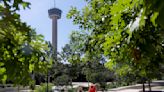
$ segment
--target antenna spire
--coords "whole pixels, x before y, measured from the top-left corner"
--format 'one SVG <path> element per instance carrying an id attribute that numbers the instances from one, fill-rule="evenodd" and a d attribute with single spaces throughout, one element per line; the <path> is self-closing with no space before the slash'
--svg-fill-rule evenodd
<path id="1" fill-rule="evenodd" d="M 54 7 L 56 7 L 56 0 L 54 0 Z"/>

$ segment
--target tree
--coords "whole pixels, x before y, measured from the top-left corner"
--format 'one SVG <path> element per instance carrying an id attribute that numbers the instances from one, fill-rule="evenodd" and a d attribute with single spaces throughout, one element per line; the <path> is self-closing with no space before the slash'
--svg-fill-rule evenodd
<path id="1" fill-rule="evenodd" d="M 107 82 L 111 81 L 109 82 L 113 81 L 114 78 L 113 73 L 114 72 L 110 71 L 106 68 L 105 68 L 103 64 L 98 61 L 93 61 L 95 62 L 91 61 L 89 61 L 83 64 L 85 65 L 82 67 L 82 72 L 86 77 L 87 81 L 94 83 L 96 83 L 100 84 L 100 86 L 104 91 L 106 88 L 106 86 Z"/>
<path id="2" fill-rule="evenodd" d="M 22 6 L 25 10 L 25 8 L 29 7 L 30 3 L 20 0 L 1 0 L 0 11 L 1 15 L 0 16 L 0 52 L 1 56 L 0 59 L 0 80 L 4 82 L 7 80 L 8 80 L 12 81 L 15 85 L 19 84 L 24 85 L 29 85 L 29 84 L 32 79 L 31 74 L 32 76 L 32 72 L 45 72 L 47 67 L 44 66 L 48 63 L 47 62 L 45 62 L 46 61 L 48 57 L 46 53 L 49 49 L 48 48 L 48 44 L 43 40 L 43 36 L 41 35 L 37 35 L 35 31 L 29 26 L 25 23 L 20 21 L 20 16 L 17 12 Z"/>
<path id="3" fill-rule="evenodd" d="M 72 80 L 76 79 L 79 75 L 81 71 L 81 67 L 80 63 L 72 63 L 74 64 L 66 62 L 67 59 L 65 59 L 66 58 L 69 58 L 67 57 L 63 57 L 65 58 L 63 59 L 61 56 L 61 54 L 60 54 L 58 58 L 62 58 L 60 59 L 59 59 L 55 62 L 53 63 L 53 67 L 50 68 L 50 74 L 52 77 L 52 79 L 55 85 L 72 85 Z M 63 52 L 61 53 L 66 54 L 68 52 Z"/>
<path id="4" fill-rule="evenodd" d="M 59 86 L 70 85 L 71 81 L 69 74 L 69 69 L 67 65 L 60 62 L 56 62 L 54 65 L 54 69 L 53 67 L 52 72 L 53 83 L 58 86 L 61 85 Z"/>
<path id="5" fill-rule="evenodd" d="M 103 53 L 109 61 L 105 64 L 108 68 L 116 70 L 120 74 L 126 74 L 129 72 L 139 71 L 138 75 L 144 78 L 152 79 L 157 77 L 157 73 L 156 75 L 155 72 L 160 72 L 158 67 L 162 64 L 163 60 L 163 42 L 164 42 L 162 34 L 164 33 L 163 28 L 163 18 L 161 17 L 163 14 L 164 2 L 160 0 L 148 0 L 150 1 L 144 0 L 125 0 L 127 1 L 119 0 L 86 0 L 87 5 L 83 8 L 82 12 L 73 7 L 68 14 L 67 17 L 73 19 L 74 24 L 78 24 L 81 30 L 86 30 L 89 34 L 90 39 L 87 45 L 92 46 L 88 48 L 88 51 L 99 48 Z"/>
<path id="6" fill-rule="evenodd" d="M 82 61 L 82 57 L 84 54 L 85 45 L 84 45 L 86 40 L 88 39 L 88 35 L 87 37 L 88 34 L 84 32 L 73 31 L 70 36 L 70 40 L 68 44 L 66 44 L 62 49 L 62 53 L 61 51 L 60 55 L 63 61 L 73 63 L 75 64 L 81 61 Z"/>
<path id="7" fill-rule="evenodd" d="M 88 49 L 92 47 L 92 45 L 88 44 L 88 43 L 90 39 L 89 34 L 82 31 L 82 32 L 77 31 L 73 31 L 70 37 L 70 40 L 68 44 L 66 44 L 62 51 L 61 56 L 65 56 L 63 60 L 70 63 L 71 70 L 70 75 L 74 79 L 72 75 L 77 76 L 78 78 L 79 74 L 85 75 L 88 82 L 97 83 L 98 83 L 105 88 L 105 86 L 104 86 L 108 80 L 112 79 L 113 75 L 111 71 L 107 70 L 104 66 L 104 62 L 106 62 L 105 58 L 101 52 L 102 51 L 96 50 L 98 51 L 93 51 L 96 49 L 94 48 L 91 50 Z M 94 43 L 96 44 L 95 41 Z"/>

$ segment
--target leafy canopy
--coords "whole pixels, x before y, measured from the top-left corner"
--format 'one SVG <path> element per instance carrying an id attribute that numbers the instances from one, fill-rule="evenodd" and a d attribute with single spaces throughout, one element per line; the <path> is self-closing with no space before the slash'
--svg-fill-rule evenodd
<path id="1" fill-rule="evenodd" d="M 28 85 L 31 80 L 31 74 L 35 72 L 45 72 L 47 67 L 47 62 L 43 62 L 45 61 L 49 61 L 49 57 L 46 52 L 50 51 L 49 50 L 47 42 L 45 42 L 43 36 L 41 35 L 36 34 L 35 30 L 34 30 L 29 26 L 25 23 L 20 20 L 20 15 L 16 12 L 21 9 L 22 6 L 25 10 L 25 8 L 29 7 L 30 3 L 22 0 L 1 0 L 0 3 L 0 51 L 1 56 L 0 59 L 0 81 L 4 82 L 7 80 L 11 81 L 15 84 L 17 84 Z"/>
<path id="2" fill-rule="evenodd" d="M 164 13 L 164 1 L 160 0 L 103 0 L 86 0 L 87 5 L 83 9 L 82 11 L 78 11 L 74 6 L 68 13 L 67 17 L 73 19 L 73 23 L 79 25 L 80 30 L 86 30 L 87 33 L 89 33 L 89 37 L 86 47 L 89 45 L 85 54 L 99 51 L 105 55 L 108 60 L 106 64 L 107 67 L 116 71 L 117 74 L 122 75 L 126 74 L 129 72 L 139 71 L 138 75 L 144 77 L 148 77 L 152 79 L 158 75 L 152 73 L 159 71 L 159 68 L 163 60 L 163 51 L 164 51 L 163 47 L 164 41 L 163 36 L 164 30 L 163 32 L 164 25 L 162 17 Z M 153 70 L 150 69 L 153 68 Z"/>

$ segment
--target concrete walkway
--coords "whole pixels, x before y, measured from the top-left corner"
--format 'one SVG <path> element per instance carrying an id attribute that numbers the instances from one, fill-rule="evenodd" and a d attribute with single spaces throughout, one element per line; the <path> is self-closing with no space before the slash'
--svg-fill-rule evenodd
<path id="1" fill-rule="evenodd" d="M 8 87 L 4 88 L 0 88 L 0 92 L 18 92 L 18 88 L 16 87 Z M 29 88 L 20 88 L 19 92 L 30 92 L 32 91 L 27 89 Z"/>
<path id="2" fill-rule="evenodd" d="M 105 92 L 141 92 L 142 90 L 142 84 L 136 84 L 138 85 L 125 86 L 116 88 L 110 89 L 107 91 Z M 153 81 L 153 83 L 151 83 L 152 90 L 157 91 L 157 90 L 160 91 L 164 91 L 164 80 L 161 80 L 157 81 Z M 75 87 L 82 86 L 84 87 L 88 87 L 88 83 L 86 82 L 73 82 L 73 86 Z M 148 90 L 148 84 L 145 84 L 145 89 Z M 90 82 L 89 85 L 91 84 Z M 102 91 L 97 91 L 100 92 Z"/>
<path id="3" fill-rule="evenodd" d="M 110 89 L 107 91 L 105 92 L 141 92 L 142 90 L 142 84 L 136 84 L 138 85 L 127 86 L 116 88 Z M 162 81 L 153 81 L 153 83 L 151 83 L 152 90 L 155 91 L 160 91 L 164 92 L 164 80 L 160 80 Z M 0 92 L 18 92 L 17 89 L 18 88 L 7 87 L 9 88 L 0 88 Z M 86 86 L 87 88 L 88 84 L 89 83 L 83 83 L 77 82 L 79 83 L 74 83 L 74 86 L 78 85 L 82 86 Z M 19 92 L 30 92 L 30 90 L 22 90 Z M 148 86 L 146 83 L 145 88 L 146 86 L 146 90 L 148 90 Z M 102 91 L 97 91 L 100 92 Z"/>
<path id="4" fill-rule="evenodd" d="M 116 88 L 108 90 L 107 92 L 141 92 L 142 90 L 142 84 L 136 84 L 138 85 L 127 86 Z M 153 91 L 163 91 L 164 92 L 164 81 L 162 80 L 160 81 L 153 81 L 153 83 L 151 83 L 151 87 Z M 148 88 L 148 84 L 145 84 L 145 90 L 150 90 Z"/>

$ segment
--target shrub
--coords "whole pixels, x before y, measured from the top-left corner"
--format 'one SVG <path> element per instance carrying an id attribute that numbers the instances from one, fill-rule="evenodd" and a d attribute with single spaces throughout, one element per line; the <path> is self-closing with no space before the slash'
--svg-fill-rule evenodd
<path id="1" fill-rule="evenodd" d="M 29 83 L 30 89 L 34 90 L 35 88 L 35 81 L 30 81 Z"/>
<path id="2" fill-rule="evenodd" d="M 77 89 L 75 88 L 70 88 L 72 89 L 68 89 L 68 92 L 77 92 Z"/>
<path id="3" fill-rule="evenodd" d="M 48 84 L 44 83 L 42 84 L 38 87 L 36 87 L 35 92 L 47 92 L 47 85 Z M 53 84 L 49 83 L 48 86 L 48 92 L 52 92 L 52 88 Z"/>

